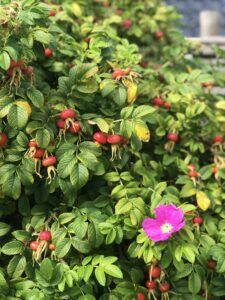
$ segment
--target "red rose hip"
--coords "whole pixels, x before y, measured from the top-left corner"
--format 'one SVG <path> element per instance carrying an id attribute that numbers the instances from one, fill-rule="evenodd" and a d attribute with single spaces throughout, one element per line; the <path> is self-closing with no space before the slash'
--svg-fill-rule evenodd
<path id="1" fill-rule="evenodd" d="M 63 120 L 69 119 L 73 119 L 75 116 L 75 111 L 72 109 L 66 109 L 62 111 L 60 115 L 60 118 Z"/>
<path id="2" fill-rule="evenodd" d="M 34 155 L 35 156 L 33 157 L 38 159 L 43 157 L 45 153 L 45 149 L 39 148 L 37 149 L 36 150 Z"/>
<path id="3" fill-rule="evenodd" d="M 165 102 L 164 105 L 165 108 L 170 109 L 171 108 L 171 104 L 167 102 Z"/>
<path id="4" fill-rule="evenodd" d="M 198 172 L 195 170 L 191 170 L 188 172 L 188 176 L 191 177 L 198 177 Z"/>
<path id="5" fill-rule="evenodd" d="M 176 142 L 180 139 L 179 138 L 178 134 L 174 133 L 168 133 L 167 138 L 169 141 Z"/>
<path id="6" fill-rule="evenodd" d="M 199 216 L 197 216 L 193 218 L 193 222 L 196 224 L 201 225 L 203 223 L 203 219 Z"/>
<path id="7" fill-rule="evenodd" d="M 48 246 L 49 250 L 54 251 L 55 249 L 55 245 L 53 243 L 49 244 L 49 248 Z"/>
<path id="8" fill-rule="evenodd" d="M 51 234 L 51 232 L 49 231 L 41 231 L 39 235 L 39 239 L 42 241 L 50 241 L 52 237 Z"/>
<path id="9" fill-rule="evenodd" d="M 210 269 L 215 269 L 217 265 L 217 262 L 214 260 L 208 260 L 207 264 L 207 268 Z"/>
<path id="10" fill-rule="evenodd" d="M 45 158 L 42 160 L 42 166 L 47 167 L 56 165 L 57 161 L 56 157 L 54 156 L 50 156 Z"/>
<path id="11" fill-rule="evenodd" d="M 161 268 L 159 267 L 153 267 L 150 271 L 151 273 L 150 274 L 152 278 L 159 278 L 161 274 Z"/>
<path id="12" fill-rule="evenodd" d="M 94 132 L 93 139 L 93 140 L 101 144 L 105 144 L 107 141 L 107 134 L 102 132 L 96 132 L 95 134 Z"/>
<path id="13" fill-rule="evenodd" d="M 31 250 L 36 251 L 38 249 L 39 243 L 38 241 L 32 241 L 29 246 Z"/>
<path id="14" fill-rule="evenodd" d="M 6 144 L 7 140 L 7 136 L 2 132 L 0 132 L 0 147 L 4 147 Z"/>
<path id="15" fill-rule="evenodd" d="M 145 300 L 145 295 L 142 293 L 138 293 L 137 297 L 138 295 L 138 300 Z"/>
<path id="16" fill-rule="evenodd" d="M 223 137 L 221 135 L 217 135 L 216 137 L 215 135 L 214 142 L 215 143 L 222 143 L 223 141 Z"/>
<path id="17" fill-rule="evenodd" d="M 116 70 L 112 73 L 112 77 L 115 79 L 121 78 L 121 77 L 125 76 L 125 71 L 123 70 Z"/>
<path id="18" fill-rule="evenodd" d="M 78 121 L 76 121 L 72 124 L 74 125 L 69 128 L 70 133 L 74 133 L 72 134 L 77 133 L 80 131 L 80 122 Z"/>
<path id="19" fill-rule="evenodd" d="M 57 122 L 57 127 L 60 129 L 64 129 L 65 127 L 65 120 L 59 119 Z"/>
<path id="20" fill-rule="evenodd" d="M 147 281 L 146 283 L 146 287 L 149 289 L 154 289 L 156 286 L 156 282 L 154 281 Z"/>
<path id="21" fill-rule="evenodd" d="M 126 29 L 130 29 L 131 28 L 133 24 L 132 20 L 131 20 L 127 19 L 129 20 L 124 20 L 123 23 L 123 27 Z"/>
<path id="22" fill-rule="evenodd" d="M 117 143 L 121 142 L 121 136 L 120 135 L 116 135 L 112 134 L 114 135 L 108 135 L 107 138 L 107 142 L 110 144 L 119 144 Z"/>
<path id="23" fill-rule="evenodd" d="M 51 48 L 45 48 L 44 53 L 44 54 L 46 58 L 50 58 L 53 54 L 53 52 Z"/>
<path id="24" fill-rule="evenodd" d="M 168 292 L 171 288 L 171 285 L 167 282 L 165 282 L 159 285 L 159 289 L 161 292 L 162 293 Z"/>
<path id="25" fill-rule="evenodd" d="M 158 31 L 155 33 L 155 37 L 158 39 L 162 39 L 164 37 L 164 33 L 162 31 Z"/>
<path id="26" fill-rule="evenodd" d="M 157 97 L 158 98 L 154 98 L 152 101 L 153 105 L 158 106 L 159 107 L 164 105 L 164 102 L 161 98 Z"/>
<path id="27" fill-rule="evenodd" d="M 52 17 L 56 15 L 56 11 L 52 10 L 50 10 L 49 15 L 49 17 Z"/>

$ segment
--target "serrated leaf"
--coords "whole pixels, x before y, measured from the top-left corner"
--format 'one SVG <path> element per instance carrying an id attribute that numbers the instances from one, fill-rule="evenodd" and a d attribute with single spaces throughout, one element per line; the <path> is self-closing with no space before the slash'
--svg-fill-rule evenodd
<path id="1" fill-rule="evenodd" d="M 48 130 L 46 129 L 40 129 L 38 130 L 37 130 L 35 139 L 37 143 L 40 148 L 45 148 L 49 145 L 51 138 L 51 136 Z"/>
<path id="2" fill-rule="evenodd" d="M 56 246 L 55 253 L 58 258 L 62 258 L 66 256 L 66 255 L 69 251 L 71 247 L 71 242 L 69 238 L 64 238 L 64 239 L 57 242 L 56 241 Z"/>
<path id="3" fill-rule="evenodd" d="M 104 268 L 105 273 L 106 273 L 111 276 L 117 278 L 121 279 L 123 278 L 123 274 L 118 266 L 110 264 L 108 266 L 107 264 Z"/>
<path id="4" fill-rule="evenodd" d="M 74 186 L 78 189 L 82 188 L 87 182 L 89 178 L 89 174 L 88 170 L 83 164 L 79 163 L 73 167 L 73 168 L 71 172 L 70 179 L 73 186 Z"/>
<path id="5" fill-rule="evenodd" d="M 44 278 L 46 278 L 46 280 L 50 280 L 53 274 L 53 267 L 50 259 L 49 258 L 45 258 L 41 263 L 40 267 L 40 271 Z"/>
<path id="6" fill-rule="evenodd" d="M 30 99 L 32 103 L 35 107 L 39 108 L 43 107 L 44 101 L 44 97 L 42 93 L 38 90 L 33 87 L 32 87 L 27 90 L 27 95 L 29 99 Z"/>
<path id="7" fill-rule="evenodd" d="M 74 155 L 68 154 L 66 155 L 64 155 L 60 160 L 58 165 L 57 168 L 58 173 L 60 177 L 65 178 L 69 176 L 71 174 L 76 163 L 76 159 Z"/>
<path id="8" fill-rule="evenodd" d="M 15 278 L 20 277 L 25 270 L 27 262 L 25 256 L 15 255 L 10 261 L 7 267 L 7 273 L 8 273 L 10 277 Z"/>
<path id="9" fill-rule="evenodd" d="M 20 129 L 24 127 L 26 124 L 28 120 L 29 115 L 28 114 L 26 110 L 22 107 L 17 105 L 12 105 L 8 113 L 7 117 L 9 124 L 11 127 Z"/>
<path id="10" fill-rule="evenodd" d="M 2 247 L 1 252 L 7 255 L 14 255 L 19 254 L 23 251 L 24 247 L 23 243 L 19 241 L 12 241 L 7 243 Z"/>

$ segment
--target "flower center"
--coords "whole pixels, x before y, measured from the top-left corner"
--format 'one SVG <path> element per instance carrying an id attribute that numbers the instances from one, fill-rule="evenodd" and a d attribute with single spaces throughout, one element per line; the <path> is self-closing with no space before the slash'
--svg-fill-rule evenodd
<path id="1" fill-rule="evenodd" d="M 163 234 L 170 233 L 172 231 L 173 227 L 170 223 L 164 223 L 161 227 L 161 231 Z"/>

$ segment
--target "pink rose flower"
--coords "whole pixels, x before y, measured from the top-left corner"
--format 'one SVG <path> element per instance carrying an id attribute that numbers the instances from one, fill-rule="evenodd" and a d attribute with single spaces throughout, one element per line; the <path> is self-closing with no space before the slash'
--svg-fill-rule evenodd
<path id="1" fill-rule="evenodd" d="M 156 219 L 148 218 L 144 220 L 142 226 L 146 234 L 152 241 L 157 242 L 166 240 L 170 238 L 174 233 L 179 231 L 181 228 L 185 226 L 185 221 L 183 221 L 184 215 L 184 214 L 181 208 L 177 208 L 176 206 L 172 204 L 168 205 L 161 204 L 155 209 Z"/>

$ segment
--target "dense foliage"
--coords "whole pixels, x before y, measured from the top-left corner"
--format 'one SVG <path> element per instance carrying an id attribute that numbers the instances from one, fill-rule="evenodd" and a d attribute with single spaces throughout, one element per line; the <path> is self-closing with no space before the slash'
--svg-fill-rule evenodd
<path id="1" fill-rule="evenodd" d="M 219 68 L 219 62 L 212 66 L 206 65 L 197 58 L 198 48 L 189 44 L 173 26 L 179 16 L 173 7 L 166 6 L 158 0 L 116 0 L 44 1 L 30 0 L 14 1 L 2 0 L 0 6 L 0 194 L 1 201 L 0 244 L 1 248 L 0 289 L 0 299 L 7 300 L 21 299 L 28 300 L 68 299 L 87 300 L 167 299 L 178 300 L 223 299 L 225 295 L 225 211 L 224 207 L 225 151 L 224 141 L 225 135 L 225 102 L 222 96 L 211 93 L 214 85 L 224 86 L 224 78 Z M 162 204 L 173 204 L 183 210 L 185 226 L 165 241 L 155 242 L 148 237 L 142 227 L 143 220 L 154 215 L 154 210 Z M 217 48 L 218 58 L 225 54 Z"/>

